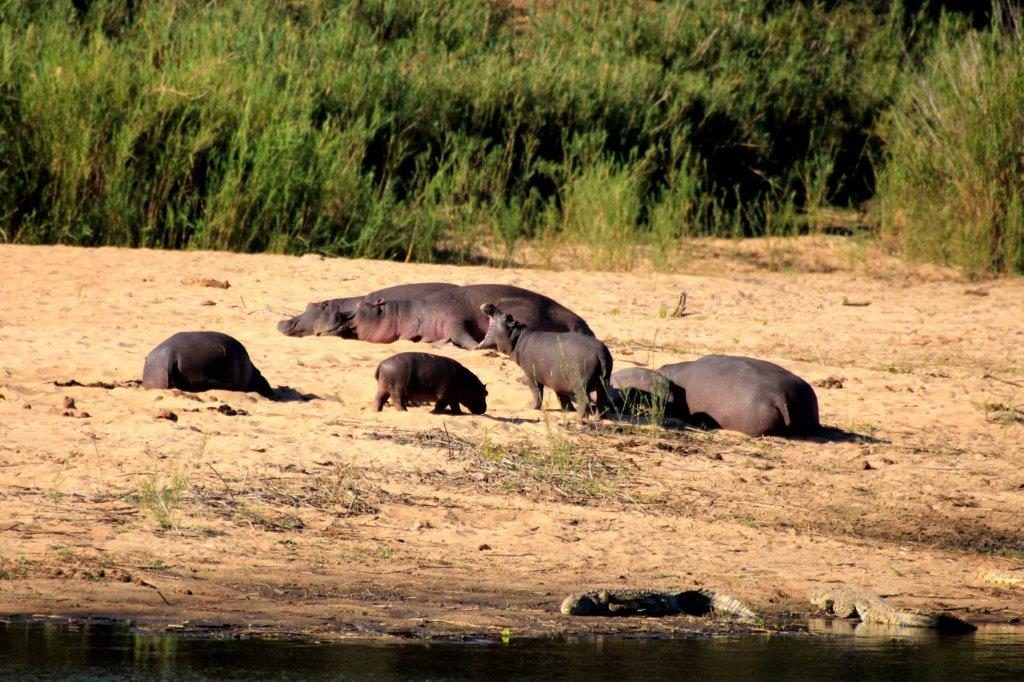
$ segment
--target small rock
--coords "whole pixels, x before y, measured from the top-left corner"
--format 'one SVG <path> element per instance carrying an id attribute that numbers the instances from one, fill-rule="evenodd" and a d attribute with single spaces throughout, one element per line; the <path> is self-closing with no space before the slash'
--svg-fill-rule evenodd
<path id="1" fill-rule="evenodd" d="M 183 279 L 181 284 L 188 286 L 198 286 L 225 289 L 230 288 L 230 283 L 225 280 L 219 280 L 207 277 L 199 277 L 191 276 Z"/>
<path id="2" fill-rule="evenodd" d="M 236 416 L 239 412 L 233 408 L 228 404 L 224 403 L 215 408 L 211 408 L 227 416 Z"/>
<path id="3" fill-rule="evenodd" d="M 79 418 L 89 418 L 91 417 L 90 413 L 89 413 L 85 411 L 79 411 L 75 416 Z"/>
<path id="4" fill-rule="evenodd" d="M 32 407 L 31 404 L 27 403 L 24 403 L 22 407 L 25 409 L 29 410 L 33 408 Z"/>
<path id="5" fill-rule="evenodd" d="M 844 386 L 844 378 L 834 376 L 830 376 L 826 378 L 813 383 L 814 385 L 826 389 L 842 389 Z"/>
<path id="6" fill-rule="evenodd" d="M 65 396 L 63 399 L 63 405 L 64 409 L 68 410 L 72 410 L 76 407 L 75 400 L 69 396 Z"/>
<path id="7" fill-rule="evenodd" d="M 492 549 L 490 545 L 485 543 L 481 544 L 478 548 L 479 551 L 487 551 Z"/>
<path id="8" fill-rule="evenodd" d="M 200 303 L 200 306 L 215 306 L 216 304 L 214 301 L 210 300 L 205 300 Z"/>
<path id="9" fill-rule="evenodd" d="M 178 418 L 177 414 L 172 411 L 168 409 L 159 409 L 154 415 L 154 419 L 164 419 L 169 421 L 176 422 Z"/>
<path id="10" fill-rule="evenodd" d="M 63 417 L 74 417 L 75 415 L 74 411 L 72 410 L 65 410 L 61 413 Z"/>
<path id="11" fill-rule="evenodd" d="M 875 470 L 876 467 L 875 467 L 865 460 L 863 464 L 863 470 Z"/>

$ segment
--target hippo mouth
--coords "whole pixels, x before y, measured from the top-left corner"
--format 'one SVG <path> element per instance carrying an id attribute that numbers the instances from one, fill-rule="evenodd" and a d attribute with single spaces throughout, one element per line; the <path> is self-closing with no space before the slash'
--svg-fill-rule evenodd
<path id="1" fill-rule="evenodd" d="M 340 322 L 328 327 L 320 327 L 315 330 L 315 336 L 344 336 L 343 331 L 348 329 L 347 322 Z"/>
<path id="2" fill-rule="evenodd" d="M 493 304 L 485 303 L 480 308 L 483 313 L 489 317 L 489 323 L 484 338 L 478 344 L 475 349 L 488 349 L 496 347 L 496 343 L 493 337 L 496 324 L 494 316 L 498 309 Z"/>
<path id="3" fill-rule="evenodd" d="M 484 338 L 480 341 L 476 347 L 476 349 L 487 349 L 494 348 L 496 344 L 493 338 L 493 333 L 495 322 L 491 320 Z"/>
<path id="4" fill-rule="evenodd" d="M 300 315 L 295 317 L 280 321 L 277 325 L 278 332 L 290 336 L 303 336 L 306 334 L 302 331 L 297 331 L 296 328 L 301 317 Z"/>

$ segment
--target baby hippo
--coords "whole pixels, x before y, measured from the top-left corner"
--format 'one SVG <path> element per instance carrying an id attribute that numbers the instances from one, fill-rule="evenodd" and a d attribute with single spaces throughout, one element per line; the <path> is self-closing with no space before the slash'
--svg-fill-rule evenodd
<path id="1" fill-rule="evenodd" d="M 192 392 L 215 389 L 258 393 L 269 398 L 273 397 L 273 390 L 261 373 L 254 367 L 244 346 L 234 338 L 219 332 L 200 331 L 196 332 L 178 332 L 155 347 L 147 356 L 145 360 L 142 385 L 147 389 L 164 389 L 175 388 Z"/>
<path id="2" fill-rule="evenodd" d="M 803 434 L 812 432 L 820 427 L 817 397 L 812 387 L 804 380 L 780 366 L 763 360 L 741 356 L 709 355 L 690 362 L 683 362 L 662 366 L 659 372 L 684 391 L 686 404 L 693 422 L 708 427 L 739 431 L 751 436 Z"/>
<path id="3" fill-rule="evenodd" d="M 384 405 L 391 397 L 398 410 L 406 411 L 409 402 L 429 401 L 436 402 L 433 412 L 440 413 L 447 405 L 453 414 L 461 414 L 460 403 L 472 413 L 478 415 L 485 413 L 487 390 L 478 377 L 458 362 L 449 358 L 421 352 L 405 352 L 391 356 L 380 363 L 375 372 L 378 388 L 374 404 L 377 411 L 382 411 Z"/>
<path id="4" fill-rule="evenodd" d="M 688 416 L 686 410 L 685 396 L 682 390 L 659 373 L 642 367 L 631 367 L 614 372 L 611 377 L 611 384 L 613 388 L 613 401 L 622 412 L 631 413 L 641 410 L 661 411 L 665 417 L 684 419 Z"/>
<path id="5" fill-rule="evenodd" d="M 534 396 L 533 409 L 542 409 L 543 387 L 548 387 L 556 393 L 563 410 L 571 410 L 576 399 L 576 409 L 581 419 L 585 418 L 591 393 L 595 393 L 597 406 L 602 410 L 611 406 L 608 394 L 612 369 L 612 357 L 607 347 L 594 337 L 578 332 L 543 332 L 530 330 L 510 315 L 504 313 L 493 304 L 485 303 L 480 308 L 490 319 L 486 335 L 476 348 L 494 348 L 507 355 L 523 369 Z"/>

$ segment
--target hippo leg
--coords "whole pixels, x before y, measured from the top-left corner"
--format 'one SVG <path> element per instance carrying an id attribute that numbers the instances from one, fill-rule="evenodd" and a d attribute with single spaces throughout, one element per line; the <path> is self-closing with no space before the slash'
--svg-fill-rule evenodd
<path id="1" fill-rule="evenodd" d="M 602 381 L 595 389 L 595 404 L 597 409 L 596 412 L 598 415 L 602 415 L 609 410 L 614 410 L 615 408 L 614 403 L 609 395 L 608 386 Z"/>
<path id="2" fill-rule="evenodd" d="M 407 411 L 408 407 L 408 400 L 406 395 L 403 393 L 398 395 L 396 407 L 399 411 Z"/>
<path id="3" fill-rule="evenodd" d="M 442 413 L 447 406 L 452 413 L 457 415 L 462 413 L 456 400 L 449 400 L 441 397 L 436 403 L 431 413 L 437 414 Z"/>
<path id="4" fill-rule="evenodd" d="M 456 346 L 465 349 L 471 350 L 476 349 L 479 340 L 475 338 L 463 327 L 459 327 L 458 329 L 454 329 L 449 337 L 450 341 Z"/>
<path id="5" fill-rule="evenodd" d="M 561 409 L 564 411 L 571 411 L 575 409 L 573 403 L 573 396 L 570 394 L 560 393 L 556 393 L 557 396 L 560 403 Z"/>
<path id="6" fill-rule="evenodd" d="M 533 395 L 532 409 L 538 410 L 542 409 L 543 393 L 543 385 L 535 380 L 531 377 L 527 376 L 527 381 Z"/>
<path id="7" fill-rule="evenodd" d="M 379 389 L 375 397 L 374 406 L 376 411 L 381 412 L 385 403 L 387 402 L 390 396 L 388 391 Z"/>

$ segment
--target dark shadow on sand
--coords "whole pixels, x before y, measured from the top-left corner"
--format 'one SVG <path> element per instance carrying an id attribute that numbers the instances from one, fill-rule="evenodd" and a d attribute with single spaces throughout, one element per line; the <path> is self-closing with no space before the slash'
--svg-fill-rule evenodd
<path id="1" fill-rule="evenodd" d="M 320 396 L 310 393 L 303 393 L 291 387 L 282 385 L 273 390 L 274 396 L 270 399 L 275 402 L 307 402 L 315 400 L 323 400 Z"/>

